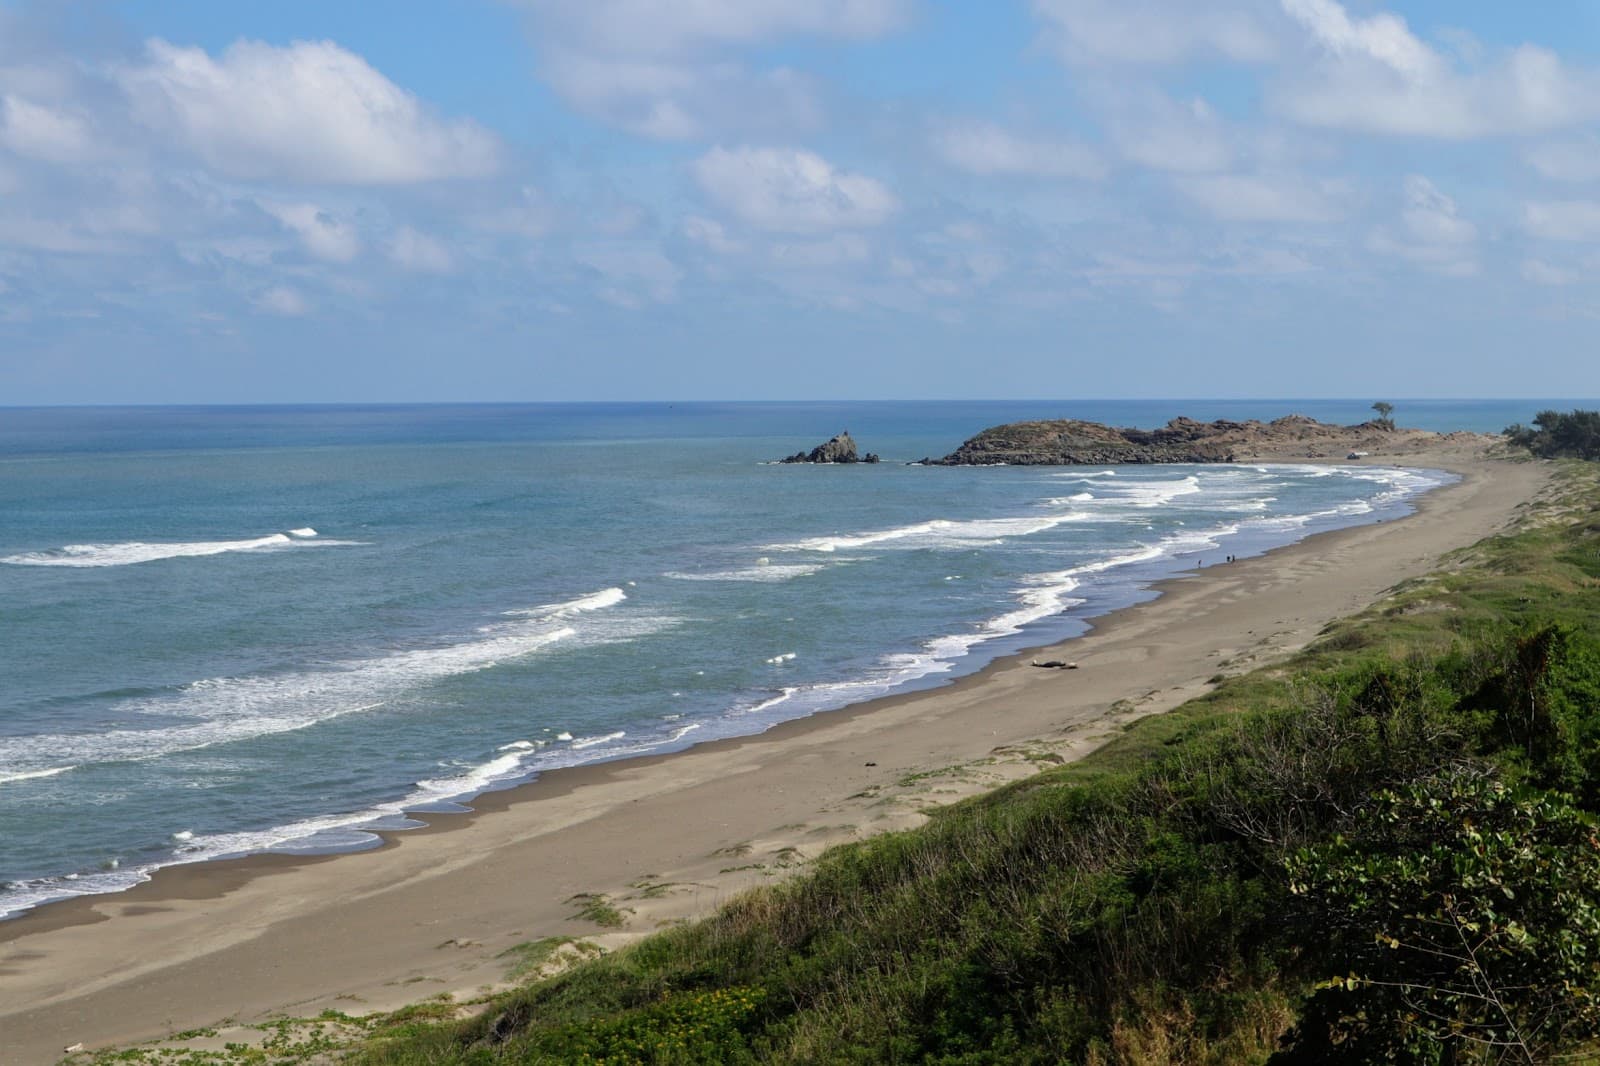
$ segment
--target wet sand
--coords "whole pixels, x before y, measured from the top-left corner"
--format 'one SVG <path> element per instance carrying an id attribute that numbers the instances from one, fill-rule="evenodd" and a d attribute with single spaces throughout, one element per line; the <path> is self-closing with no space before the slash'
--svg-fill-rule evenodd
<path id="1" fill-rule="evenodd" d="M 501 953 L 519 943 L 559 934 L 616 946 L 674 921 L 703 914 L 737 892 L 799 868 L 830 844 L 920 823 L 926 810 L 1089 752 L 1133 718 L 1169 709 L 1210 689 L 1207 679 L 1269 663 L 1307 644 L 1327 622 L 1367 607 L 1398 581 L 1429 571 L 1443 554 L 1503 529 L 1546 480 L 1546 467 L 1485 460 L 1472 440 L 1383 460 L 1455 470 L 1464 480 L 1427 495 L 1412 518 L 1324 533 L 1262 557 L 1209 566 L 1162 584 L 1159 599 L 1101 617 L 1084 637 L 1006 659 L 937 689 L 895 696 L 777 726 L 762 735 L 703 744 L 685 752 L 551 772 L 523 787 L 479 797 L 471 814 L 425 816 L 429 827 L 393 835 L 372 851 L 318 858 L 265 856 L 167 869 L 131 891 L 52 904 L 0 926 L 0 1064 L 51 1063 L 70 1045 L 100 1046 L 154 1038 L 172 1031 L 337 1009 L 350 1013 L 391 1008 L 446 991 L 465 998 L 504 983 L 509 961 Z M 620 931 L 579 918 L 573 896 L 602 894 L 627 917 Z M 1035 669 L 1029 660 L 1073 660 L 1076 670 Z"/>

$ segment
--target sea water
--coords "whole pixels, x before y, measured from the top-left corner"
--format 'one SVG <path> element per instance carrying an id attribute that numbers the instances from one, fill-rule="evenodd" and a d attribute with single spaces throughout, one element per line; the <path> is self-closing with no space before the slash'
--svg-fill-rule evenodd
<path id="1" fill-rule="evenodd" d="M 1374 463 L 948 469 L 907 464 L 949 451 L 984 426 L 1019 418 L 1076 417 L 1151 427 L 1174 415 L 1266 419 L 1291 411 L 1352 423 L 1370 415 L 1361 402 L 510 405 L 362 407 L 0 409 L 0 916 L 73 895 L 120 890 L 166 865 L 272 850 L 344 850 L 372 844 L 371 830 L 415 825 L 408 813 L 446 810 L 554 767 L 674 750 L 970 672 L 1001 654 L 1082 632 L 1088 617 L 1142 599 L 1158 578 L 1262 551 L 1341 525 L 1401 516 L 1449 475 Z M 1530 417 L 1536 404 L 1401 404 L 1404 423 L 1493 430 Z M 846 428 L 883 463 L 850 468 L 771 463 Z"/>

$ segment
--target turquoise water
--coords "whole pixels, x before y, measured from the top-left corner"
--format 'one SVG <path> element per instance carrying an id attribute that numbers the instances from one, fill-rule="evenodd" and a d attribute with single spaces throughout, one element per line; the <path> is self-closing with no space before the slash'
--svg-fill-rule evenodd
<path id="1" fill-rule="evenodd" d="M 947 451 L 984 426 L 1017 418 L 1073 416 L 1148 427 L 1180 412 L 1197 417 L 1273 417 L 1291 410 L 1346 422 L 1369 416 L 1365 402 L 1131 403 L 1050 401 L 1006 403 L 475 406 L 0 410 L 0 915 L 73 894 L 119 890 L 166 864 L 260 851 L 355 848 L 373 841 L 366 829 L 407 825 L 406 811 L 440 810 L 559 765 L 671 750 L 973 670 L 999 654 L 1080 631 L 1086 617 L 1140 598 L 1151 581 L 1227 554 L 1250 555 L 1330 527 L 1398 515 L 1444 475 L 1373 467 L 927 468 L 904 462 Z M 1402 423 L 1496 430 L 1550 403 L 1397 404 Z M 768 464 L 845 428 L 886 461 L 873 467 L 832 468 Z"/>

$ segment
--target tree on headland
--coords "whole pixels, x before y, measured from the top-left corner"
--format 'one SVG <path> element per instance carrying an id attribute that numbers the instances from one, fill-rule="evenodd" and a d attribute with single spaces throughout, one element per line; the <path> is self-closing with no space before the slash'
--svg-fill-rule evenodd
<path id="1" fill-rule="evenodd" d="M 1378 423 L 1385 429 L 1391 430 L 1395 428 L 1392 417 L 1393 405 L 1383 401 L 1379 401 L 1372 404 L 1372 408 L 1378 415 Z"/>
<path id="2" fill-rule="evenodd" d="M 1540 412 L 1534 419 L 1532 428 L 1518 424 L 1507 427 L 1503 433 L 1511 443 L 1528 448 L 1535 455 L 1547 458 L 1570 457 L 1593 460 L 1600 459 L 1600 412 L 1575 409 L 1570 414 L 1549 410 Z"/>

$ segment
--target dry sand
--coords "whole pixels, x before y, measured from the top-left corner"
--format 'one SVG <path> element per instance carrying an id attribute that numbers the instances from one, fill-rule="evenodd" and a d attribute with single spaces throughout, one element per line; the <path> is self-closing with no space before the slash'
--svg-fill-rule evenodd
<path id="1" fill-rule="evenodd" d="M 1455 440 L 1429 452 L 1407 452 L 1405 464 L 1455 469 L 1464 480 L 1427 496 L 1413 517 L 1323 534 L 1262 557 L 1202 569 L 1164 584 L 1159 600 L 1104 616 L 1083 638 L 1006 660 L 945 686 L 781 725 L 760 736 L 710 743 L 679 754 L 555 772 L 521 788 L 482 797 L 471 815 L 429 816 L 431 827 L 395 835 L 374 851 L 312 860 L 270 856 L 168 869 L 132 891 L 54 904 L 0 926 L 0 1064 L 50 1063 L 69 1045 L 131 1042 L 230 1019 L 240 1024 L 334 1008 L 351 1013 L 396 1006 L 445 991 L 468 997 L 505 981 L 508 947 L 545 936 L 570 935 L 613 946 L 670 922 L 705 913 L 740 890 L 798 868 L 831 843 L 919 823 L 923 810 L 1090 751 L 1131 718 L 1166 710 L 1209 689 L 1207 678 L 1268 663 L 1308 643 L 1327 622 L 1370 605 L 1395 583 L 1430 570 L 1444 553 L 1503 529 L 1548 476 L 1542 465 L 1484 461 L 1481 440 Z M 627 914 L 625 929 L 611 932 L 578 917 L 574 895 L 602 893 Z M 1035 669 L 1029 658 L 1075 660 L 1077 671 Z"/>

